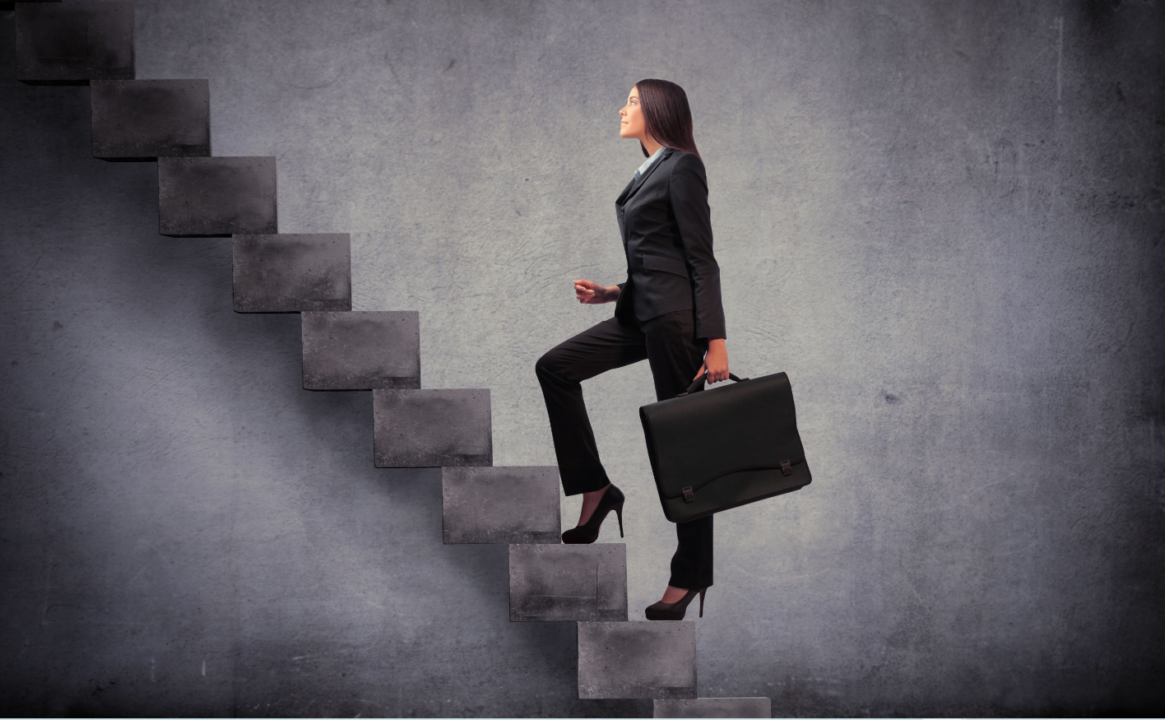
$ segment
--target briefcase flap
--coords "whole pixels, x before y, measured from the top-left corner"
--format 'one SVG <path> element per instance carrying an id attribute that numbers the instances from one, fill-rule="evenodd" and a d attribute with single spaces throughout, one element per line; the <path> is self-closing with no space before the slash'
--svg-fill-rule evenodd
<path id="1" fill-rule="evenodd" d="M 753 378 L 640 407 L 651 463 L 661 495 L 670 498 L 683 497 L 685 488 L 692 492 L 722 477 L 747 470 L 790 468 L 805 461 L 805 453 L 798 434 L 791 386 L 784 372 Z"/>

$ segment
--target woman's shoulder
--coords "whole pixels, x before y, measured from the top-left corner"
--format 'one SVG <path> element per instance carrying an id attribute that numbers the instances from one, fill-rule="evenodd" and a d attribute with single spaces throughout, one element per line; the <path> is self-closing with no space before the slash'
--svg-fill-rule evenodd
<path id="1" fill-rule="evenodd" d="M 674 148 L 672 148 L 671 167 L 671 171 L 673 175 L 677 173 L 693 173 L 702 179 L 706 179 L 705 167 L 699 155 Z"/>
<path id="2" fill-rule="evenodd" d="M 673 156 L 673 160 L 676 162 L 694 162 L 702 165 L 702 160 L 697 154 L 688 152 L 677 148 L 669 148 Z"/>
<path id="3" fill-rule="evenodd" d="M 698 168 L 702 173 L 704 165 L 699 155 L 675 148 L 671 148 L 672 152 L 672 161 L 673 167 L 689 167 Z"/>

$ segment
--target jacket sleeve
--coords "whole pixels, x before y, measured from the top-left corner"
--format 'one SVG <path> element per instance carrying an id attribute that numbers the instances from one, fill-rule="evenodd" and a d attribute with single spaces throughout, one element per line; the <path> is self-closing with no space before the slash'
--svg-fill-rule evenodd
<path id="1" fill-rule="evenodd" d="M 702 161 L 695 154 L 681 153 L 669 178 L 669 193 L 671 205 L 677 222 L 684 253 L 694 285 L 694 303 L 696 319 L 696 334 L 698 338 L 713 339 L 726 337 L 724 313 L 722 307 L 719 267 L 713 255 L 713 242 L 706 176 Z"/>

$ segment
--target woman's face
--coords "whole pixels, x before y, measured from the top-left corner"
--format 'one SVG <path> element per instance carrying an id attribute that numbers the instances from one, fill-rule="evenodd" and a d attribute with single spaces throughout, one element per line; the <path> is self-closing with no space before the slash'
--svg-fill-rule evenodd
<path id="1" fill-rule="evenodd" d="M 627 103 L 620 111 L 621 119 L 620 137 L 625 138 L 639 138 L 642 142 L 646 137 L 646 131 L 645 120 L 641 108 L 637 88 L 633 87 L 630 92 Z"/>

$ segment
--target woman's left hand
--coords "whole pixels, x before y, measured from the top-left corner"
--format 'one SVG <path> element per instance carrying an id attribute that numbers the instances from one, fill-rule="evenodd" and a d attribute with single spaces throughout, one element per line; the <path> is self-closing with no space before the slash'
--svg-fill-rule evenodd
<path id="1" fill-rule="evenodd" d="M 727 380 L 729 376 L 728 356 L 724 337 L 716 339 L 710 339 L 705 358 L 694 380 L 699 378 L 702 373 L 707 375 L 706 382 L 710 384 L 716 382 Z"/>

